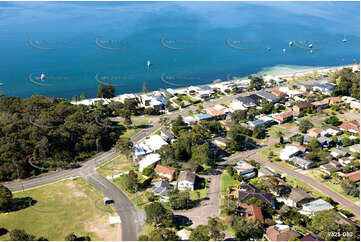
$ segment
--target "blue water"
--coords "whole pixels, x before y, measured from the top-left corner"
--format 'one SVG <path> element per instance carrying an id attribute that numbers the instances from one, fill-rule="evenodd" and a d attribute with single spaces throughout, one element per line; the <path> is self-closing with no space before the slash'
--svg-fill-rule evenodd
<path id="1" fill-rule="evenodd" d="M 360 2 L 182 2 L 113 2 L 109 3 L 89 2 L 57 3 L 35 2 L 0 2 L 0 82 L 5 84 L 0 87 L 0 91 L 7 96 L 27 97 L 36 94 L 69 98 L 84 93 L 89 97 L 96 97 L 98 83 L 95 79 L 96 73 L 100 82 L 110 82 L 116 86 L 116 93 L 140 92 L 145 80 L 148 90 L 209 83 L 218 78 L 225 81 L 227 74 L 234 76 L 246 76 L 260 71 L 264 68 L 280 65 L 315 66 L 328 66 L 350 64 L 359 59 L 360 47 Z M 307 47 L 306 40 L 313 43 L 313 53 L 303 48 L 287 46 L 290 40 L 296 40 L 299 46 Z M 43 71 L 47 78 L 42 81 L 38 78 Z M 147 70 L 147 60 L 153 64 Z M 347 42 L 341 42 L 345 35 Z M 227 38 L 233 47 L 226 43 Z M 40 48 L 54 48 L 49 50 Z"/>

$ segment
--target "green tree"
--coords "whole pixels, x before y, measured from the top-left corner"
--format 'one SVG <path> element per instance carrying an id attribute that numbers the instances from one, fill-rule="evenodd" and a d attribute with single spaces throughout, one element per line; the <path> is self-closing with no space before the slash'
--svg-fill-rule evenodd
<path id="1" fill-rule="evenodd" d="M 75 235 L 76 234 L 72 232 L 70 233 L 65 237 L 65 241 L 73 241 L 77 240 L 78 237 Z"/>
<path id="2" fill-rule="evenodd" d="M 10 231 L 10 240 L 15 241 L 33 241 L 35 240 L 35 236 L 27 233 L 23 230 L 15 229 Z"/>
<path id="3" fill-rule="evenodd" d="M 111 98 L 115 96 L 115 91 L 114 87 L 109 83 L 111 82 L 107 82 L 104 95 L 104 98 Z"/>
<path id="4" fill-rule="evenodd" d="M 98 87 L 97 96 L 97 98 L 102 98 L 104 97 L 105 93 L 106 92 L 103 84 L 101 82 Z"/>
<path id="5" fill-rule="evenodd" d="M 73 96 L 72 100 L 76 103 L 78 102 L 78 96 L 74 95 L 76 96 Z"/>
<path id="6" fill-rule="evenodd" d="M 347 137 L 345 137 L 341 139 L 342 145 L 345 146 L 351 146 L 353 143 L 353 141 Z"/>
<path id="7" fill-rule="evenodd" d="M 337 126 L 341 124 L 340 120 L 335 116 L 332 116 L 324 120 L 325 123 L 335 126 Z"/>
<path id="8" fill-rule="evenodd" d="M 313 124 L 308 120 L 301 120 L 299 123 L 299 128 L 298 128 L 301 133 L 307 133 L 308 130 L 312 128 L 313 128 Z"/>
<path id="9" fill-rule="evenodd" d="M 80 99 L 83 99 L 81 100 L 86 99 L 86 97 L 87 97 L 85 93 L 81 93 L 83 94 L 80 94 Z"/>
<path id="10" fill-rule="evenodd" d="M 309 144 L 310 148 L 313 150 L 315 150 L 319 148 L 320 146 L 320 144 L 318 140 L 316 139 L 312 139 Z"/>
<path id="11" fill-rule="evenodd" d="M 4 185 L 0 184 L 0 211 L 5 211 L 10 208 L 12 201 L 12 194 L 10 190 L 6 187 Z"/>
<path id="12" fill-rule="evenodd" d="M 265 137 L 265 133 L 263 129 L 259 127 L 255 127 L 253 130 L 252 138 L 253 137 L 259 139 L 261 139 Z"/>
<path id="13" fill-rule="evenodd" d="M 194 229 L 193 230 L 190 235 L 189 240 L 198 241 L 208 241 L 210 240 L 209 231 L 209 227 L 206 225 L 199 225 Z"/>
<path id="14" fill-rule="evenodd" d="M 174 215 L 171 211 L 166 209 L 161 203 L 157 202 L 153 202 L 145 206 L 146 220 L 147 223 L 153 223 L 156 227 L 163 226 L 168 227 L 172 225 L 173 223 L 173 219 Z"/>
<path id="15" fill-rule="evenodd" d="M 147 93 L 148 91 L 147 92 L 146 82 L 145 81 L 143 82 L 142 91 L 143 93 Z"/>
<path id="16" fill-rule="evenodd" d="M 175 231 L 170 229 L 164 228 L 156 228 L 158 229 L 154 229 L 150 234 L 149 239 L 151 241 L 179 241 L 182 239 L 178 236 L 177 236 Z"/>
<path id="17" fill-rule="evenodd" d="M 133 152 L 133 148 L 134 144 L 133 143 L 130 139 L 131 138 L 121 137 L 120 137 L 114 146 L 116 151 L 123 154 L 129 159 L 131 159 Z"/>
<path id="18" fill-rule="evenodd" d="M 208 220 L 209 234 L 211 239 L 217 241 L 223 241 L 225 237 L 225 233 L 223 232 L 225 229 L 225 227 L 222 221 L 217 217 L 209 217 Z"/>
<path id="19" fill-rule="evenodd" d="M 126 184 L 125 184 L 127 188 L 127 190 L 131 192 L 135 192 L 137 188 L 138 183 L 137 180 L 137 175 L 134 170 L 130 170 L 127 176 Z"/>

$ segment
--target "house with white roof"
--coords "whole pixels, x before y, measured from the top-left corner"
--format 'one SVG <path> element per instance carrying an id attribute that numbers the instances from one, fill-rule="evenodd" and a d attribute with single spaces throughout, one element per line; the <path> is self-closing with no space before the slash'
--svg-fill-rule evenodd
<path id="1" fill-rule="evenodd" d="M 146 156 L 139 162 L 139 171 L 142 172 L 144 168 L 148 167 L 153 166 L 159 161 L 160 161 L 160 155 L 158 154 L 150 154 Z"/>
<path id="2" fill-rule="evenodd" d="M 318 199 L 309 203 L 304 204 L 301 210 L 299 210 L 299 213 L 306 215 L 312 216 L 316 213 L 321 211 L 330 210 L 334 208 L 332 205 L 322 199 Z"/>
<path id="3" fill-rule="evenodd" d="M 98 104 L 100 102 L 102 102 L 102 105 L 108 105 L 111 101 L 110 99 L 102 98 L 93 98 L 91 99 L 87 99 L 81 100 L 74 102 L 76 101 L 71 101 L 71 104 L 76 105 L 80 105 L 80 104 L 88 106 L 93 106 L 94 104 L 94 106 Z"/>
<path id="4" fill-rule="evenodd" d="M 312 90 L 314 91 L 318 91 L 325 95 L 331 95 L 332 92 L 336 85 L 334 84 L 329 83 L 325 82 L 323 83 L 317 83 L 313 86 Z"/>
<path id="5" fill-rule="evenodd" d="M 146 108 L 150 107 L 159 110 L 163 109 L 163 103 L 160 101 L 155 97 L 151 95 L 142 94 L 144 95 L 140 95 L 140 98 L 141 102 L 140 102 L 142 107 Z"/>
<path id="6" fill-rule="evenodd" d="M 280 159 L 283 160 L 289 160 L 291 158 L 296 156 L 300 154 L 301 152 L 296 146 L 288 145 L 287 144 L 283 150 L 281 150 L 280 155 Z"/>
<path id="7" fill-rule="evenodd" d="M 133 146 L 134 152 L 134 160 L 138 160 L 146 155 L 154 152 L 160 149 L 163 145 L 167 145 L 168 144 L 161 136 L 157 135 L 153 135 L 146 139 L 145 139 L 141 142 Z"/>
<path id="8" fill-rule="evenodd" d="M 296 90 L 292 90 L 288 87 L 280 87 L 279 90 L 280 91 L 287 94 L 288 96 L 293 97 L 302 95 L 302 93 Z"/>
<path id="9" fill-rule="evenodd" d="M 192 124 L 196 123 L 196 119 L 191 116 L 187 116 L 183 118 L 183 120 L 186 124 L 190 125 L 194 125 Z"/>
<path id="10" fill-rule="evenodd" d="M 124 94 L 111 98 L 112 102 L 113 101 L 124 103 L 124 102 L 126 99 L 133 100 L 137 100 L 137 96 L 135 94 L 129 93 L 131 94 Z"/>

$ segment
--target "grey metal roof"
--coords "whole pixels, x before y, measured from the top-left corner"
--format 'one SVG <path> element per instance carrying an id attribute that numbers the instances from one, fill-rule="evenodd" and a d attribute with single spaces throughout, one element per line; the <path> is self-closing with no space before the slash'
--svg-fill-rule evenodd
<path id="1" fill-rule="evenodd" d="M 272 102 L 276 102 L 280 100 L 278 97 L 268 92 L 262 91 L 258 92 L 255 94 L 257 95 L 268 100 L 271 100 Z"/>

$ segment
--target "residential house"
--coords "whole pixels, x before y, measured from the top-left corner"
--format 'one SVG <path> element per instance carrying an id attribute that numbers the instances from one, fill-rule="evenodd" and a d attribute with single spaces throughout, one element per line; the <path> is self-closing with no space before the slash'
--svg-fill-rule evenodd
<path id="1" fill-rule="evenodd" d="M 349 180 L 353 182 L 358 183 L 360 182 L 360 170 L 355 171 L 350 173 L 348 173 L 343 176 L 349 179 Z"/>
<path id="2" fill-rule="evenodd" d="M 161 136 L 157 135 L 153 135 L 146 139 L 145 139 L 141 142 L 133 146 L 134 152 L 133 160 L 135 161 L 140 159 L 144 157 L 146 155 L 154 152 L 160 149 L 163 145 L 167 145 L 168 144 Z"/>
<path id="3" fill-rule="evenodd" d="M 222 120 L 218 122 L 222 123 L 220 124 L 224 124 L 223 125 L 226 131 L 229 131 L 231 127 L 232 123 L 231 121 L 227 120 Z"/>
<path id="4" fill-rule="evenodd" d="M 327 83 L 317 83 L 313 86 L 312 90 L 314 91 L 318 91 L 325 95 L 331 95 L 333 90 L 334 89 L 336 85 L 335 84 Z"/>
<path id="5" fill-rule="evenodd" d="M 268 92 L 262 91 L 260 91 L 255 94 L 262 98 L 267 100 L 268 102 L 275 103 L 279 102 L 281 100 L 278 97 Z"/>
<path id="6" fill-rule="evenodd" d="M 291 192 L 282 196 L 282 199 L 284 203 L 288 206 L 293 207 L 297 207 L 309 202 L 312 200 L 312 197 L 306 192 L 301 189 L 297 188 L 292 188 Z"/>
<path id="7" fill-rule="evenodd" d="M 258 169 L 258 177 L 265 176 L 274 176 L 275 174 L 270 168 L 264 167 L 260 167 L 262 168 Z"/>
<path id="8" fill-rule="evenodd" d="M 260 207 L 255 205 L 253 205 L 241 204 L 241 208 L 242 206 L 245 210 L 244 215 L 244 217 L 248 220 L 258 219 L 263 225 L 264 223 L 264 218 Z"/>
<path id="9" fill-rule="evenodd" d="M 308 234 L 299 240 L 304 241 L 325 241 L 324 239 L 315 234 L 310 234 L 312 233 Z"/>
<path id="10" fill-rule="evenodd" d="M 240 102 L 236 99 L 235 99 L 229 104 L 229 108 L 231 112 L 233 112 L 237 110 L 248 110 L 248 108 L 243 105 L 244 104 Z"/>
<path id="11" fill-rule="evenodd" d="M 345 157 L 347 154 L 348 153 L 339 149 L 334 149 L 330 154 L 335 158 Z"/>
<path id="12" fill-rule="evenodd" d="M 162 180 L 157 182 L 152 186 L 152 191 L 154 194 L 155 195 L 160 196 L 163 201 L 167 201 L 168 199 L 168 192 L 173 190 L 173 188 L 166 180 Z"/>
<path id="13" fill-rule="evenodd" d="M 280 91 L 285 93 L 290 97 L 300 96 L 302 93 L 296 90 L 292 90 L 288 87 L 280 87 L 279 90 Z"/>
<path id="14" fill-rule="evenodd" d="M 111 100 L 118 102 L 124 103 L 126 99 L 131 100 L 138 101 L 137 96 L 134 94 L 124 94 L 111 98 Z"/>
<path id="15" fill-rule="evenodd" d="M 203 99 L 208 99 L 216 92 L 209 86 L 200 86 L 198 90 L 198 92 L 196 96 L 197 97 Z"/>
<path id="16" fill-rule="evenodd" d="M 314 100 L 317 96 L 313 93 L 305 91 L 301 91 L 302 95 L 309 100 Z"/>
<path id="17" fill-rule="evenodd" d="M 276 114 L 271 117 L 277 122 L 281 124 L 282 123 L 288 122 L 293 120 L 293 112 L 285 112 L 277 114 Z"/>
<path id="18" fill-rule="evenodd" d="M 255 167 L 244 161 L 239 161 L 234 168 L 237 172 L 240 175 L 246 178 L 247 179 L 249 179 L 257 176 L 257 169 Z"/>
<path id="19" fill-rule="evenodd" d="M 187 116 L 183 118 L 183 121 L 188 125 L 194 125 L 192 124 L 196 123 L 196 119 L 191 116 Z"/>
<path id="20" fill-rule="evenodd" d="M 254 121 L 248 121 L 247 123 L 249 128 L 254 129 L 255 127 L 264 128 L 265 126 L 265 122 L 263 120 L 259 119 L 258 119 Z"/>
<path id="21" fill-rule="evenodd" d="M 345 166 L 351 163 L 351 160 L 349 158 L 343 157 L 344 158 L 339 158 L 338 161 L 342 166 Z"/>
<path id="22" fill-rule="evenodd" d="M 298 116 L 303 112 L 307 111 L 307 110 L 312 108 L 314 106 L 311 103 L 304 101 L 305 102 L 301 102 L 295 105 L 294 105 L 292 109 L 295 115 Z"/>
<path id="23" fill-rule="evenodd" d="M 300 144 L 301 143 L 297 141 L 293 141 L 291 144 L 291 145 L 297 147 L 303 154 L 306 150 L 306 147 Z"/>
<path id="24" fill-rule="evenodd" d="M 277 97 L 281 98 L 282 97 L 286 97 L 287 95 L 287 94 L 277 89 L 275 89 L 270 92 Z"/>
<path id="25" fill-rule="evenodd" d="M 306 135 L 302 136 L 304 137 L 303 143 L 305 144 L 309 144 L 310 142 L 313 138 L 310 136 Z"/>
<path id="26" fill-rule="evenodd" d="M 360 144 L 355 144 L 350 147 L 349 148 L 350 151 L 353 152 L 358 152 L 359 154 L 360 150 Z"/>
<path id="27" fill-rule="evenodd" d="M 307 135 L 313 138 L 315 138 L 319 136 L 323 131 L 323 129 L 321 128 L 312 128 L 307 131 Z"/>
<path id="28" fill-rule="evenodd" d="M 306 170 L 304 169 L 308 169 L 312 166 L 313 162 L 304 158 L 300 157 L 294 157 L 292 158 L 291 159 L 291 160 L 295 166 L 299 167 L 300 168 Z"/>
<path id="29" fill-rule="evenodd" d="M 313 105 L 314 109 L 319 110 L 325 109 L 329 107 L 329 101 L 326 99 L 322 99 L 324 100 L 312 102 L 311 104 Z"/>
<path id="30" fill-rule="evenodd" d="M 331 137 L 332 136 L 338 136 L 342 134 L 342 131 L 339 129 L 332 127 L 324 126 L 322 127 L 323 131 L 321 132 L 321 136 Z"/>
<path id="31" fill-rule="evenodd" d="M 205 113 L 207 114 L 196 114 L 195 116 L 195 120 L 199 122 L 199 121 L 203 121 L 204 120 L 209 121 L 213 119 L 213 116 L 211 114 Z"/>
<path id="32" fill-rule="evenodd" d="M 223 120 L 225 119 L 227 115 L 225 111 L 223 110 L 221 110 L 213 108 L 212 109 L 211 107 L 206 109 L 207 113 L 211 115 L 212 116 L 214 120 Z"/>
<path id="33" fill-rule="evenodd" d="M 173 134 L 168 130 L 164 129 L 161 129 L 161 131 L 160 135 L 164 141 L 165 140 L 166 142 L 170 142 L 175 140 L 175 138 Z"/>
<path id="34" fill-rule="evenodd" d="M 248 109 L 248 108 L 253 107 L 257 106 L 256 105 L 256 104 L 253 99 L 248 96 L 240 96 L 242 97 L 238 97 L 233 101 L 239 102 L 243 106 Z"/>
<path id="35" fill-rule="evenodd" d="M 167 179 L 171 181 L 172 179 L 173 181 L 174 174 L 176 170 L 175 168 L 165 166 L 158 164 L 157 166 L 156 164 L 155 170 L 154 168 L 155 173 L 159 175 L 161 177 L 167 178 Z"/>
<path id="36" fill-rule="evenodd" d="M 194 173 L 187 171 L 181 171 L 178 177 L 178 189 L 181 190 L 189 190 L 193 191 L 194 189 L 195 182 L 196 176 Z"/>
<path id="37" fill-rule="evenodd" d="M 322 170 L 328 174 L 331 175 L 331 173 L 339 171 L 342 169 L 340 164 L 339 163 L 335 161 L 332 161 L 326 164 L 321 165 L 320 168 Z"/>
<path id="38" fill-rule="evenodd" d="M 317 138 L 318 142 L 319 142 L 321 147 L 329 148 L 332 145 L 333 141 L 333 140 L 329 138 L 324 136 L 321 136 Z"/>
<path id="39" fill-rule="evenodd" d="M 259 104 L 262 103 L 263 100 L 264 99 L 256 94 L 250 94 L 248 97 L 253 100 L 253 101 L 255 104 Z"/>
<path id="40" fill-rule="evenodd" d="M 334 105 L 338 105 L 342 103 L 342 101 L 341 97 L 330 97 L 323 100 L 327 100 L 329 105 L 330 106 Z"/>
<path id="41" fill-rule="evenodd" d="M 301 153 L 299 149 L 295 146 L 290 145 L 286 145 L 284 149 L 282 151 L 281 149 L 280 155 L 280 159 L 283 160 L 288 160 L 293 157 L 299 155 Z"/>
<path id="42" fill-rule="evenodd" d="M 265 236 L 267 240 L 272 241 L 288 241 L 292 239 L 298 238 L 300 235 L 300 234 L 293 230 L 287 225 L 283 225 L 277 224 L 278 225 L 274 225 L 267 228 Z"/>
<path id="43" fill-rule="evenodd" d="M 360 132 L 360 125 L 359 121 L 353 120 L 355 121 L 347 122 L 342 122 L 342 124 L 338 127 L 342 130 L 347 131 L 353 133 L 355 133 L 359 134 Z"/>
<path id="44" fill-rule="evenodd" d="M 274 209 L 275 205 L 273 198 L 273 195 L 270 193 L 265 193 L 261 192 L 252 185 L 248 183 L 244 183 L 239 185 L 238 194 L 238 200 L 241 202 L 246 201 L 252 198 L 254 198 L 263 202 L 269 206 L 273 207 Z"/>
<path id="45" fill-rule="evenodd" d="M 332 205 L 322 199 L 320 199 L 304 204 L 302 208 L 299 212 L 302 214 L 312 216 L 316 213 L 321 211 L 330 210 L 334 208 Z"/>
<path id="46" fill-rule="evenodd" d="M 142 172 L 144 168 L 149 167 L 153 167 L 159 160 L 160 162 L 160 155 L 158 154 L 150 154 L 146 156 L 139 162 L 139 171 Z"/>
<path id="47" fill-rule="evenodd" d="M 350 104 L 350 108 L 354 110 L 360 110 L 360 102 L 358 101 L 351 101 Z"/>
<path id="48" fill-rule="evenodd" d="M 165 104 L 164 104 L 160 101 L 154 96 L 146 94 L 142 94 L 144 95 L 140 95 L 140 103 L 142 107 L 147 108 L 151 107 L 152 108 L 159 110 L 163 109 L 163 108 Z"/>

